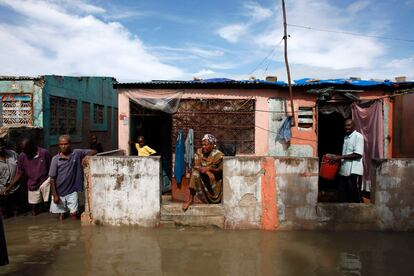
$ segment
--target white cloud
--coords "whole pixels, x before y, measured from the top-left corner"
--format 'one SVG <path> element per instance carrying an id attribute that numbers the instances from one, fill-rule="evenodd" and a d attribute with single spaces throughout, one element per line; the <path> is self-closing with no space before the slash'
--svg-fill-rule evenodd
<path id="1" fill-rule="evenodd" d="M 399 76 L 407 76 L 409 80 L 414 80 L 414 56 L 407 57 L 409 58 L 395 59 L 391 60 L 389 63 L 385 64 L 385 70 L 386 70 L 393 74 L 387 74 L 390 76 L 394 76 L 392 77 Z"/>
<path id="2" fill-rule="evenodd" d="M 347 9 L 350 13 L 355 14 L 365 9 L 370 6 L 371 2 L 370 0 L 358 0 L 350 4 L 347 8 Z"/>
<path id="3" fill-rule="evenodd" d="M 375 38 L 354 36 L 328 32 L 323 32 L 290 26 L 288 29 L 290 36 L 288 40 L 288 53 L 290 63 L 305 66 L 304 68 L 312 67 L 323 68 L 327 68 L 327 70 L 341 70 L 353 68 L 369 68 L 374 65 L 377 58 L 385 54 L 386 50 L 385 46 Z M 357 17 L 352 17 L 347 13 L 338 8 L 333 6 L 326 0 L 311 1 L 307 0 L 297 0 L 291 2 L 288 8 L 288 12 L 290 20 L 294 25 L 297 21 L 301 25 L 317 28 L 338 31 L 348 31 L 347 26 L 352 27 L 352 22 Z M 275 47 L 283 35 L 281 28 L 280 29 L 262 33 L 257 36 L 253 41 L 265 49 L 271 47 Z M 280 61 L 282 61 L 283 51 L 282 44 L 280 44 L 276 55 Z"/>
<path id="4" fill-rule="evenodd" d="M 70 12 L 66 9 L 51 2 L 43 1 L 0 0 L 0 4 L 13 10 L 25 19 L 16 24 L 0 22 L 0 64 L 1 62 L 0 74 L 9 75 L 32 75 L 51 74 L 68 75 L 72 74 L 113 76 L 120 80 L 149 80 L 161 77 L 174 79 L 183 77 L 185 73 L 181 69 L 162 63 L 157 57 L 150 53 L 140 39 L 134 36 L 119 23 L 106 23 L 90 15 L 84 16 Z"/>
<path id="5" fill-rule="evenodd" d="M 106 11 L 104 8 L 78 0 L 55 0 L 53 1 L 60 5 L 65 4 L 66 7 L 71 9 L 73 8 L 86 13 L 95 14 L 105 13 Z"/>
<path id="6" fill-rule="evenodd" d="M 213 71 L 209 69 L 203 69 L 198 72 L 194 74 L 194 76 L 199 77 L 201 77 L 215 74 L 216 72 Z"/>
<path id="7" fill-rule="evenodd" d="M 224 52 L 221 50 L 214 49 L 216 50 L 214 50 L 202 48 L 194 46 L 192 46 L 188 48 L 185 50 L 191 53 L 200 57 L 208 58 L 211 57 L 219 57 L 224 55 Z"/>
<path id="8" fill-rule="evenodd" d="M 228 25 L 221 28 L 216 32 L 223 38 L 228 41 L 232 43 L 237 43 L 240 38 L 241 37 L 247 33 L 248 26 L 243 24 L 231 24 L 233 25 Z"/>
<path id="9" fill-rule="evenodd" d="M 111 12 L 111 14 L 105 14 L 104 17 L 105 19 L 112 20 L 121 20 L 136 17 L 143 17 L 147 16 L 147 15 L 141 12 L 134 10 L 127 10 L 123 11 Z"/>
<path id="10" fill-rule="evenodd" d="M 246 16 L 248 16 L 252 18 L 253 20 L 258 21 L 262 21 L 270 17 L 270 15 L 271 17 L 273 12 L 269 9 L 262 7 L 259 3 L 255 2 L 248 2 L 243 5 L 246 10 Z"/>

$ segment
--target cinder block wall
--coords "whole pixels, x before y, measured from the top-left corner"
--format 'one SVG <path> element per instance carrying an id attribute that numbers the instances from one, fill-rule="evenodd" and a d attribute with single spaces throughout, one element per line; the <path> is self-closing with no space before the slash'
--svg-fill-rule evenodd
<path id="1" fill-rule="evenodd" d="M 414 229 L 414 160 L 400 159 L 384 160 L 376 169 L 376 178 L 373 184 L 373 204 L 317 203 L 318 187 L 318 158 L 266 157 L 226 157 L 224 161 L 223 190 L 223 204 L 225 229 L 301 230 L 392 230 L 405 231 Z M 85 212 L 82 218 L 84 222 L 96 224 L 123 225 L 136 225 L 146 227 L 158 226 L 160 219 L 161 196 L 160 183 L 160 161 L 158 157 L 135 157 L 95 156 L 90 159 L 90 165 L 85 169 L 87 179 Z"/>
<path id="2" fill-rule="evenodd" d="M 387 230 L 414 230 L 414 159 L 392 159 L 390 160 L 384 160 L 377 168 L 376 173 L 375 202 L 376 210 L 378 217 L 378 225 L 380 229 Z"/>
<path id="3" fill-rule="evenodd" d="M 224 159 L 224 179 L 223 204 L 225 211 L 225 227 L 231 229 L 258 228 L 267 230 L 312 228 L 317 220 L 316 210 L 318 187 L 318 158 L 266 157 L 236 157 Z"/>
<path id="4" fill-rule="evenodd" d="M 89 163 L 89 173 L 86 169 L 88 181 L 86 189 L 86 200 L 85 213 L 82 218 L 83 223 L 87 223 L 109 225 L 135 225 L 145 227 L 154 227 L 159 225 L 161 199 L 160 186 L 160 157 L 135 157 L 113 156 L 95 156 L 90 158 Z"/>
<path id="5" fill-rule="evenodd" d="M 263 157 L 236 157 L 234 158 L 226 158 L 224 162 L 224 184 L 223 205 L 225 212 L 225 227 L 231 229 L 258 228 L 268 230 L 388 230 L 405 231 L 414 229 L 414 160 L 402 159 L 383 160 L 376 168 L 376 177 L 373 184 L 372 204 L 346 203 L 317 203 L 318 187 L 318 158 Z"/>
<path id="6" fill-rule="evenodd" d="M 261 179 L 264 173 L 261 166 L 261 157 L 239 157 L 237 158 L 225 158 L 223 172 L 224 170 L 223 187 L 223 204 L 225 212 L 225 228 L 232 229 L 247 229 L 251 228 L 256 229 L 261 227 L 262 204 L 261 193 L 262 186 Z"/>

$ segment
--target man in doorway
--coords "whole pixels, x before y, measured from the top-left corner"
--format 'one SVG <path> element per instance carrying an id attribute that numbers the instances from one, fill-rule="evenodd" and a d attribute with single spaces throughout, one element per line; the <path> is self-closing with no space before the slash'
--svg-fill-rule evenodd
<path id="1" fill-rule="evenodd" d="M 85 149 L 71 149 L 71 140 L 69 135 L 61 135 L 59 138 L 59 148 L 60 152 L 52 158 L 51 164 L 49 172 L 51 190 L 53 198 L 50 208 L 50 212 L 59 214 L 60 219 L 63 219 L 68 210 L 73 219 L 77 219 L 78 209 L 78 192 L 83 191 L 83 174 L 82 161 L 85 156 L 90 155 L 95 155 L 97 150 Z"/>
<path id="2" fill-rule="evenodd" d="M 334 161 L 341 161 L 339 191 L 339 198 L 340 202 L 351 202 L 360 203 L 362 199 L 361 194 L 361 188 L 363 172 L 363 162 L 364 140 L 362 134 L 356 131 L 354 127 L 354 123 L 352 119 L 347 119 L 344 123 L 344 129 L 346 134 L 343 145 L 342 155 L 333 155 L 329 158 Z"/>
<path id="3" fill-rule="evenodd" d="M 21 141 L 22 152 L 19 156 L 18 163 L 17 172 L 13 180 L 3 193 L 8 194 L 21 180 L 23 176 L 27 176 L 28 197 L 28 201 L 32 208 L 32 215 L 35 216 L 39 213 L 42 202 L 45 204 L 49 203 L 50 187 L 49 171 L 51 160 L 51 155 L 47 150 L 38 146 L 32 137 L 26 137 Z"/>

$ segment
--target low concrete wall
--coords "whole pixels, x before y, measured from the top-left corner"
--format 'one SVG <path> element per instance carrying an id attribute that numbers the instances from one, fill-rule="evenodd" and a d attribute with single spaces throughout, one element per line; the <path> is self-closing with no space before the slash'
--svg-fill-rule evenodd
<path id="1" fill-rule="evenodd" d="M 197 208 L 187 211 L 185 219 L 197 220 L 197 216 L 216 216 L 220 223 L 224 220 L 224 228 L 229 229 L 302 230 L 396 230 L 401 231 L 414 230 L 414 160 L 395 159 L 382 161 L 376 168 L 376 176 L 373 183 L 372 204 L 318 203 L 318 158 L 266 157 L 226 157 L 224 161 L 223 182 L 223 203 L 214 206 L 212 213 L 207 209 L 201 212 Z M 82 218 L 84 222 L 95 224 L 104 224 L 119 225 L 124 224 L 151 227 L 159 225 L 161 208 L 160 193 L 160 160 L 156 157 L 139 157 L 95 156 L 90 159 L 90 164 L 85 170 L 87 180 L 85 212 Z M 173 209 L 173 216 L 183 215 L 180 205 L 173 205 L 168 208 L 170 216 Z"/>
<path id="2" fill-rule="evenodd" d="M 376 171 L 375 202 L 376 209 L 378 217 L 378 225 L 380 229 L 387 230 L 414 230 L 414 160 L 410 159 L 392 159 L 383 161 L 378 166 Z"/>
<path id="3" fill-rule="evenodd" d="M 279 158 L 275 160 L 275 169 L 276 173 L 275 182 L 276 188 L 278 192 L 277 203 L 278 203 L 279 225 L 278 229 L 302 229 L 310 228 L 317 218 L 316 209 L 318 193 L 318 158 Z"/>
<path id="4" fill-rule="evenodd" d="M 159 225 L 160 211 L 160 157 L 130 157 L 108 156 L 95 156 L 90 158 L 89 163 L 89 172 L 85 169 L 88 185 L 86 188 L 86 202 L 85 213 L 82 217 L 83 223 L 117 225 L 136 225 L 146 227 L 153 227 Z"/>
<path id="5" fill-rule="evenodd" d="M 225 227 L 231 229 L 258 228 L 269 230 L 393 230 L 401 231 L 414 230 L 414 160 L 391 159 L 383 161 L 376 169 L 376 178 L 373 184 L 373 204 L 323 203 L 317 203 L 318 191 L 318 158 L 252 157 L 237 157 L 224 159 L 224 183 L 223 206 L 225 210 Z"/>
<path id="6" fill-rule="evenodd" d="M 264 172 L 261 167 L 261 157 L 240 157 L 238 158 L 225 158 L 223 170 L 224 171 L 223 186 L 223 204 L 225 212 L 225 228 L 234 229 L 260 228 L 261 226 L 262 203 L 261 196 L 261 177 L 263 176 Z"/>

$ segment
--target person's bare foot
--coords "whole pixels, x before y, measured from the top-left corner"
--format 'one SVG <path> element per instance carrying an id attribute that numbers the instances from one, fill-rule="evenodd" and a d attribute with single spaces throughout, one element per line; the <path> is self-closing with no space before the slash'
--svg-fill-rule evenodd
<path id="1" fill-rule="evenodd" d="M 60 221 L 64 220 L 65 216 L 65 214 L 64 213 L 60 213 L 59 215 L 59 219 Z"/>
<path id="2" fill-rule="evenodd" d="M 194 199 L 192 196 L 188 201 L 183 204 L 182 209 L 184 212 L 187 211 L 191 204 L 192 205 L 194 201 Z"/>

